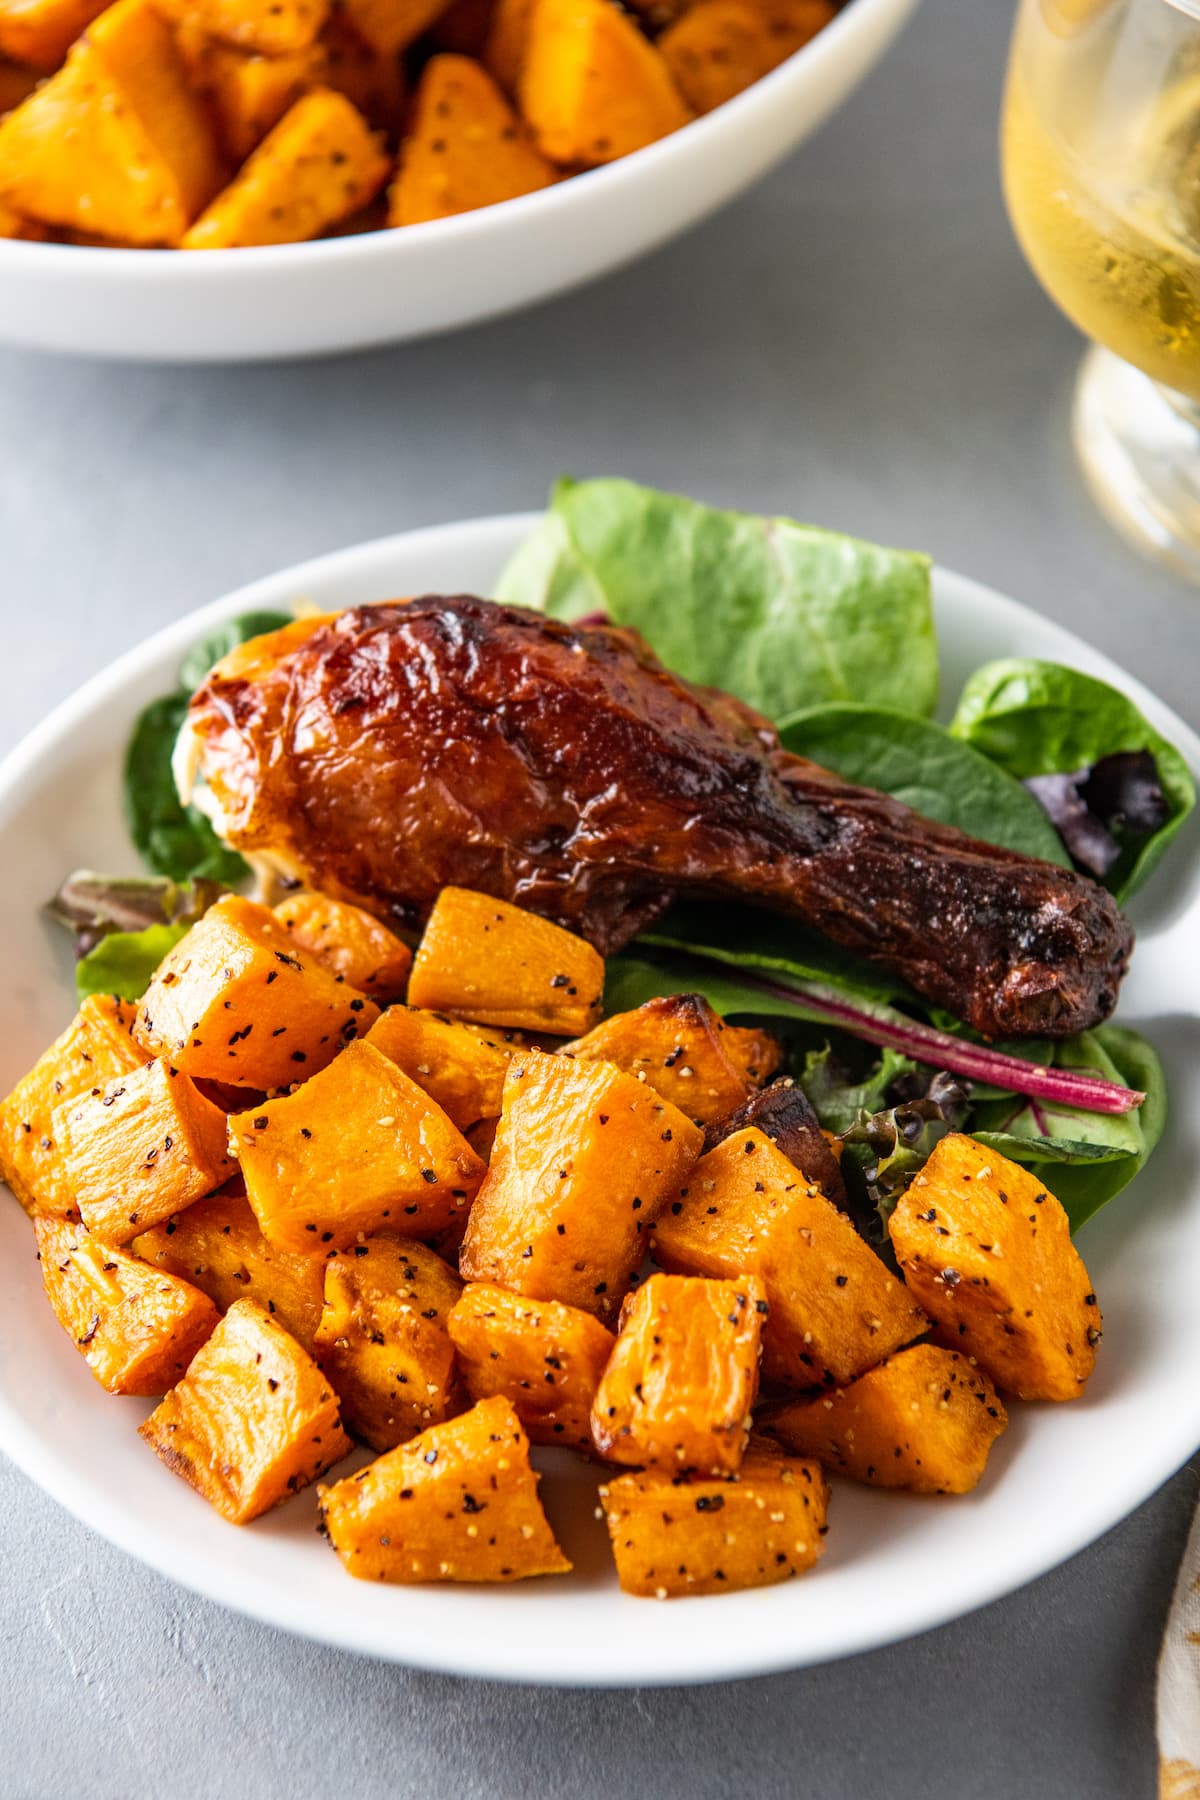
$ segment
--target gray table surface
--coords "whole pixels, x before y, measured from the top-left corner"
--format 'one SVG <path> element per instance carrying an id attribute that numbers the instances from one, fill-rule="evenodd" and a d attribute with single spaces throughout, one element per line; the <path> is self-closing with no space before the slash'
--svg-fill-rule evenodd
<path id="1" fill-rule="evenodd" d="M 1064 420 L 1079 345 L 1026 273 L 1005 225 L 995 167 L 995 125 L 1011 9 L 995 0 L 928 0 L 899 47 L 818 140 L 745 199 L 665 252 L 555 305 L 439 342 L 304 366 L 172 372 L 0 353 L 0 604 L 8 647 L 0 674 L 0 751 L 85 677 L 161 623 L 256 575 L 327 549 L 418 524 L 536 505 L 557 472 L 612 473 L 919 546 L 1082 631 L 1194 720 L 1199 597 L 1135 561 L 1094 514 L 1072 463 Z M 794 1795 L 921 1800 L 1134 1800 L 1155 1793 L 1151 1702 L 1157 1642 L 1200 1476 L 1199 1459 L 1099 1544 L 1024 1592 L 914 1642 L 820 1670 L 692 1691 L 548 1693 L 415 1674 L 300 1643 L 193 1598 L 101 1542 L 0 1461 L 0 1796 L 123 1800 L 316 1795 L 478 1797 Z"/>

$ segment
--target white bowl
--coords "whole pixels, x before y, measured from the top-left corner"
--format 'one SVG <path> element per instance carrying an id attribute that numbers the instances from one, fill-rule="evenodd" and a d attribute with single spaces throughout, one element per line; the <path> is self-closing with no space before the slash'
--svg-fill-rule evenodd
<path id="1" fill-rule="evenodd" d="M 545 299 L 626 263 L 689 227 L 755 181 L 808 137 L 867 75 L 915 5 L 917 0 L 853 0 L 809 45 L 733 101 L 643 151 L 535 194 L 448 220 L 300 245 L 199 253 L 105 249 L 0 240 L 0 341 L 37 348 L 148 360 L 219 361 L 293 357 L 344 351 L 414 338 L 472 323 Z"/>
<path id="2" fill-rule="evenodd" d="M 730 1678 L 820 1662 L 922 1631 L 1004 1594 L 1082 1548 L 1150 1494 L 1200 1443 L 1200 1309 L 1195 1302 L 1200 1236 L 1200 820 L 1193 819 L 1132 911 L 1140 938 L 1119 1014 L 1156 1043 L 1167 1069 L 1172 1111 L 1163 1143 L 1132 1188 L 1085 1227 L 1079 1242 L 1103 1306 L 1104 1342 L 1087 1394 L 1068 1406 L 1016 1405 L 979 1488 L 957 1500 L 891 1493 L 836 1480 L 826 1554 L 814 1573 L 778 1587 L 658 1604 L 619 1593 L 602 1527 L 593 1519 L 596 1473 L 565 1452 L 537 1451 L 547 1511 L 576 1567 L 572 1577 L 500 1587 L 389 1587 L 350 1579 L 318 1536 L 312 1490 L 246 1528 L 232 1527 L 156 1460 L 135 1432 L 151 1403 L 104 1395 L 45 1303 L 27 1219 L 0 1188 L 0 1448 L 84 1522 L 149 1565 L 224 1605 L 332 1645 L 463 1675 L 574 1685 L 667 1684 Z M 57 709 L 0 768 L 0 1094 L 69 1020 L 74 1004 L 65 935 L 39 909 L 69 867 L 136 868 L 120 810 L 120 767 L 129 726 L 139 707 L 171 685 L 183 654 L 222 620 L 253 608 L 288 606 L 301 596 L 328 610 L 404 593 L 491 591 L 500 568 L 536 519 L 531 515 L 461 523 L 367 544 L 276 574 L 185 619 L 130 652 Z M 970 669 L 995 656 L 1024 655 L 1061 660 L 1119 685 L 1200 772 L 1200 739 L 1139 684 L 1067 631 L 971 581 L 937 570 L 934 597 L 946 697 L 954 696 Z"/>

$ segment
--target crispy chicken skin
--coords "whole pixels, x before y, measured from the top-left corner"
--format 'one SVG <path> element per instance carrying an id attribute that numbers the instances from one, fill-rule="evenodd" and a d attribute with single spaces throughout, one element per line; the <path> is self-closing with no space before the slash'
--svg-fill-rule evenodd
<path id="1" fill-rule="evenodd" d="M 548 916 L 612 953 L 662 913 L 677 895 L 750 902 L 793 917 L 904 978 L 920 994 L 991 1037 L 1075 1034 L 1111 1013 L 1132 945 L 1132 932 L 1106 891 L 1077 873 L 980 843 L 782 751 L 770 723 L 731 697 L 673 677 L 634 633 L 603 625 L 573 626 L 476 598 L 437 596 L 356 608 L 256 640 L 217 667 L 191 701 L 192 756 L 228 842 L 297 878 L 409 926 L 419 924 L 446 883 L 484 890 Z"/>

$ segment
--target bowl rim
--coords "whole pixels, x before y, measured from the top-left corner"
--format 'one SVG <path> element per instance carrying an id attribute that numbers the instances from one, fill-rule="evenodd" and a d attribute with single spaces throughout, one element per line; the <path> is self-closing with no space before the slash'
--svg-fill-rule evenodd
<path id="1" fill-rule="evenodd" d="M 147 248 L 46 243 L 33 240 L 0 239 L 0 276 L 15 277 L 35 267 L 45 274 L 47 253 L 52 254 L 66 279 L 86 273 L 102 282 L 134 276 L 160 285 L 184 281 L 196 283 L 254 278 L 285 266 L 292 272 L 335 262 L 366 269 L 385 260 L 419 256 L 427 245 L 450 245 L 473 236 L 482 241 L 503 234 L 510 220 L 554 222 L 573 206 L 619 199 L 623 188 L 663 176 L 695 152 L 718 156 L 723 145 L 736 139 L 753 112 L 775 98 L 782 105 L 790 93 L 818 77 L 823 66 L 836 58 L 843 45 L 868 32 L 877 15 L 896 14 L 898 26 L 919 0 L 845 0 L 838 13 L 801 48 L 732 99 L 656 141 L 609 163 L 569 176 L 541 190 L 439 220 L 287 244 L 217 249 L 194 255 L 163 254 L 172 247 Z M 171 272 L 182 266 L 194 272 L 184 276 Z"/>

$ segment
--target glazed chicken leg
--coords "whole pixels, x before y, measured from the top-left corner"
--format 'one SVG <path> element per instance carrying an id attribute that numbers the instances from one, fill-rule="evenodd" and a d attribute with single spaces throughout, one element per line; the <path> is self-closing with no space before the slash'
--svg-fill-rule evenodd
<path id="1" fill-rule="evenodd" d="M 990 1036 L 1071 1035 L 1111 1013 L 1133 938 L 1109 894 L 1082 875 L 980 843 L 782 751 L 770 724 L 730 697 L 674 678 L 635 634 L 605 626 L 570 626 L 471 597 L 434 597 L 359 608 L 289 627 L 233 653 L 193 698 L 189 716 L 192 769 L 227 841 L 296 878 L 408 924 L 418 924 L 445 883 L 481 889 L 551 917 L 611 953 L 683 895 L 749 902 L 795 918 L 904 978 L 918 992 Z"/>

